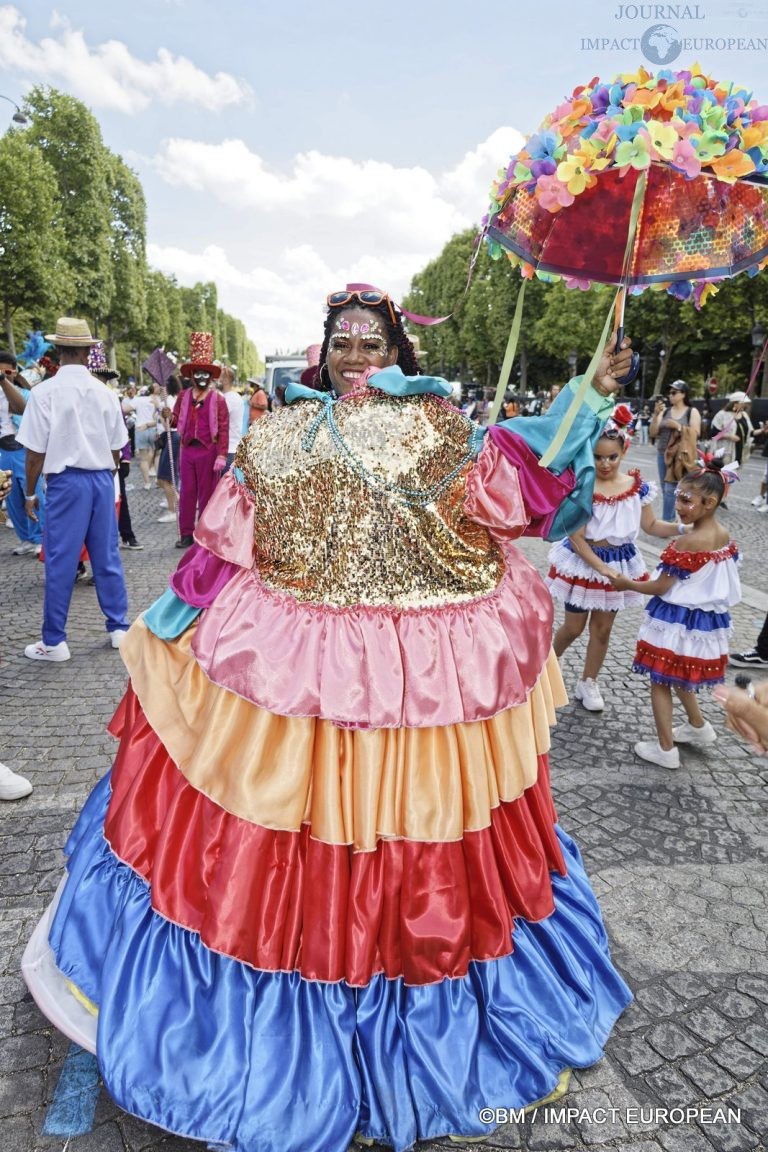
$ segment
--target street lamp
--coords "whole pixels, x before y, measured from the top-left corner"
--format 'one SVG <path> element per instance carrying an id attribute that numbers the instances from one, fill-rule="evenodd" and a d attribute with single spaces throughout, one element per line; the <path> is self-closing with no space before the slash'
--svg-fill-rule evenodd
<path id="1" fill-rule="evenodd" d="M 18 105 L 10 98 L 0 94 L 0 99 L 6 100 L 14 106 L 15 111 L 12 117 L 12 121 L 20 125 L 25 125 L 29 123 L 29 118 L 23 113 Z"/>
<path id="2" fill-rule="evenodd" d="M 571 379 L 576 375 L 578 360 L 578 354 L 576 350 L 571 350 L 568 356 L 569 376 Z"/>

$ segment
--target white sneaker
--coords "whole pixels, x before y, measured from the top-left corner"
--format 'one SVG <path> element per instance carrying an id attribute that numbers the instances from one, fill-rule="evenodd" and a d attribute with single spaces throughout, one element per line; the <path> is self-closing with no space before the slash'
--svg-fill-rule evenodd
<path id="1" fill-rule="evenodd" d="M 594 679 L 588 678 L 577 682 L 574 692 L 575 698 L 581 702 L 584 708 L 590 711 L 601 711 L 605 708 L 605 703 L 600 691 L 597 681 Z"/>
<path id="2" fill-rule="evenodd" d="M 677 743 L 686 743 L 704 746 L 712 744 L 717 740 L 717 735 L 710 722 L 705 721 L 703 727 L 695 727 L 686 721 L 672 729 L 673 740 Z"/>
<path id="3" fill-rule="evenodd" d="M 122 643 L 123 639 L 127 634 L 127 630 L 122 629 L 118 629 L 110 632 L 110 641 L 113 649 L 119 649 Z"/>
<path id="4" fill-rule="evenodd" d="M 762 495 L 758 495 L 750 501 L 752 506 L 757 508 L 765 503 L 765 499 Z"/>
<path id="5" fill-rule="evenodd" d="M 36 643 L 25 647 L 25 656 L 30 659 L 54 662 L 61 662 L 69 660 L 71 655 L 66 641 L 59 642 L 57 645 L 50 646 L 45 644 L 41 640 Z"/>
<path id="6" fill-rule="evenodd" d="M 32 784 L 25 778 L 13 772 L 6 766 L 0 763 L 0 800 L 16 800 L 29 795 L 33 790 Z"/>
<path id="7" fill-rule="evenodd" d="M 39 554 L 40 546 L 28 541 L 22 543 L 12 550 L 12 555 L 19 556 L 36 553 Z"/>
<path id="8" fill-rule="evenodd" d="M 763 514 L 768 513 L 768 501 L 757 508 L 757 512 Z"/>
<path id="9" fill-rule="evenodd" d="M 156 519 L 158 523 L 175 523 L 177 518 L 175 512 L 167 511 Z"/>
<path id="10" fill-rule="evenodd" d="M 644 760 L 669 769 L 675 769 L 680 767 L 679 749 L 663 750 L 657 741 L 641 741 L 634 745 L 635 754 Z"/>

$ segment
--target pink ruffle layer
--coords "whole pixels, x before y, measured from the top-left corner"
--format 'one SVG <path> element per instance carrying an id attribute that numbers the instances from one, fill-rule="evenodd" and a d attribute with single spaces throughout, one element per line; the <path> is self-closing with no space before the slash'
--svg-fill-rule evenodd
<path id="1" fill-rule="evenodd" d="M 197 659 L 210 680 L 278 715 L 317 717 L 351 727 L 430 727 L 483 720 L 524 702 L 540 676 L 550 650 L 553 609 L 550 595 L 534 568 L 509 545 L 528 523 L 516 465 L 488 438 L 467 484 L 466 512 L 498 540 L 505 553 L 506 573 L 495 592 L 471 601 L 420 609 L 360 606 L 339 608 L 297 601 L 294 597 L 265 587 L 253 568 L 254 501 L 230 473 L 222 478 L 194 534 L 201 550 L 175 578 L 173 588 L 188 602 L 205 606 L 192 646 Z M 215 584 L 215 596 L 205 595 L 207 581 Z"/>
<path id="2" fill-rule="evenodd" d="M 505 576 L 493 594 L 470 602 L 420 610 L 362 607 L 335 609 L 301 602 L 265 587 L 253 572 L 240 571 L 201 617 L 193 643 L 196 658 L 210 680 L 279 715 L 319 717 L 354 727 L 429 727 L 482 720 L 524 702 L 540 676 L 551 646 L 553 606 L 549 592 L 533 567 L 514 550 L 507 551 Z"/>

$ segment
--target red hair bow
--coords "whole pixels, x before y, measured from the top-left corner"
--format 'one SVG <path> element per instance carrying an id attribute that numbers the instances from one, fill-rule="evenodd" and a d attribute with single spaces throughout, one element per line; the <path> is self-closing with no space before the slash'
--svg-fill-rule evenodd
<path id="1" fill-rule="evenodd" d="M 634 421 L 634 416 L 629 406 L 622 403 L 615 407 L 611 416 L 613 423 L 622 428 L 631 426 Z"/>

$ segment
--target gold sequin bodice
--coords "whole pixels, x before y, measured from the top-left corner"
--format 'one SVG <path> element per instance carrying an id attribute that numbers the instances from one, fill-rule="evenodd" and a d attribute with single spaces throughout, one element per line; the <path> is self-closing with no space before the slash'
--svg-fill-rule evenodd
<path id="1" fill-rule="evenodd" d="M 469 520 L 463 512 L 466 477 L 473 464 L 468 455 L 471 425 L 456 409 L 430 395 L 396 398 L 371 390 L 361 390 L 333 405 L 333 419 L 341 439 L 334 439 L 321 401 L 303 400 L 255 424 L 239 446 L 235 461 L 255 499 L 255 567 L 264 583 L 306 602 L 320 602 L 341 607 L 354 604 L 428 607 L 472 599 L 495 590 L 503 574 L 503 557 L 485 529 Z M 438 486 L 435 499 L 424 506 L 406 502 L 402 494 L 428 491 Z M 455 469 L 456 475 L 444 488 L 438 485 Z"/>

